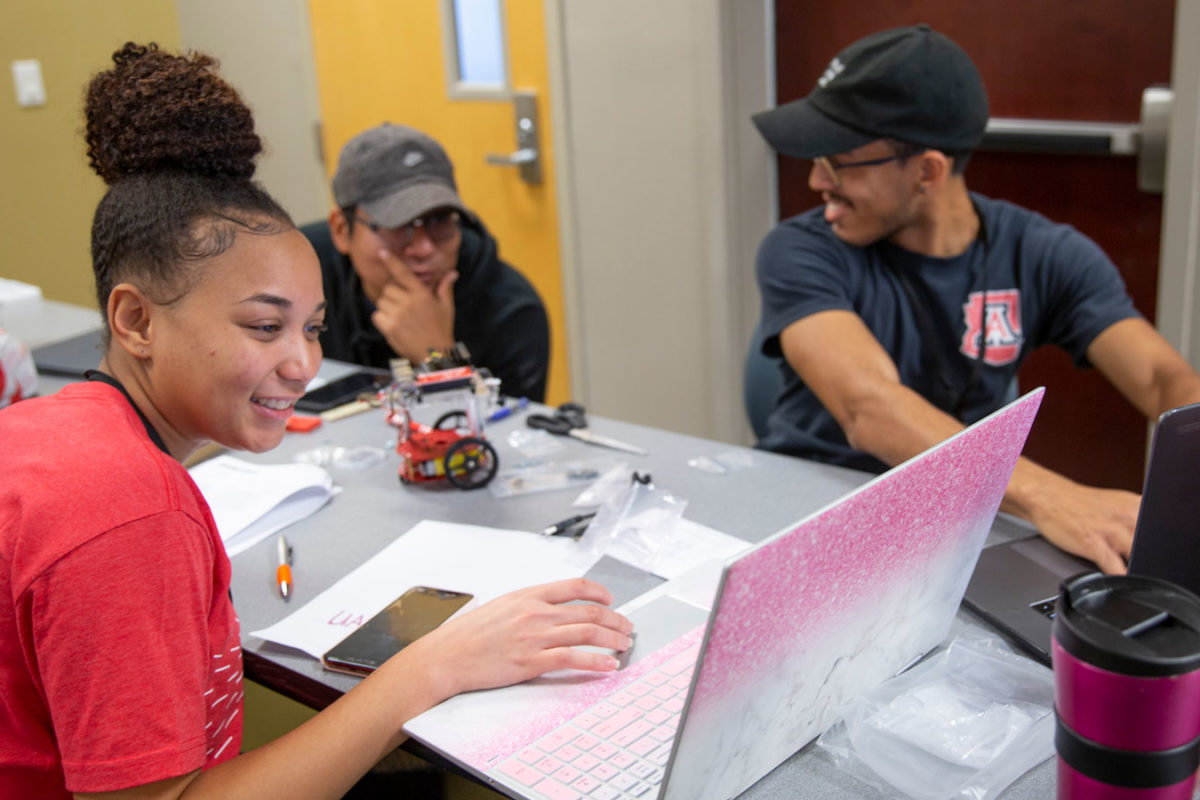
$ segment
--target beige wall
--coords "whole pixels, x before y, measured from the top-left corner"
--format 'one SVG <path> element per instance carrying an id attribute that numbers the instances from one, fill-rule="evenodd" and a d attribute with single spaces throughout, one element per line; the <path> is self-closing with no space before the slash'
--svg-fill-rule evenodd
<path id="1" fill-rule="evenodd" d="M 751 113 L 770 106 L 769 10 L 768 0 L 544 0 L 553 17 L 551 58 L 559 58 L 557 93 L 551 98 L 562 118 L 555 125 L 562 178 L 564 260 L 574 397 L 601 415 L 728 442 L 751 441 L 742 401 L 742 362 L 759 310 L 752 265 L 757 244 L 775 220 L 771 153 L 748 121 Z"/>
<path id="2" fill-rule="evenodd" d="M 319 113 L 307 0 L 176 0 L 183 48 L 210 54 L 219 59 L 222 76 L 237 88 L 255 115 L 256 129 L 266 146 L 255 176 L 300 225 L 327 216 L 331 200 L 320 156 Z"/>
<path id="3" fill-rule="evenodd" d="M 103 193 L 103 184 L 88 168 L 82 136 L 82 104 L 84 85 L 91 75 L 109 65 L 111 53 L 127 41 L 156 41 L 168 48 L 178 48 L 179 31 L 175 5 L 167 0 L 6 0 L 0 4 L 0 83 L 0 175 L 4 176 L 0 196 L 0 239 L 4 253 L 0 276 L 40 285 L 48 298 L 94 306 L 89 250 L 90 223 L 95 206 Z M 16 59 L 40 59 L 48 98 L 45 107 L 18 108 L 9 65 Z"/>

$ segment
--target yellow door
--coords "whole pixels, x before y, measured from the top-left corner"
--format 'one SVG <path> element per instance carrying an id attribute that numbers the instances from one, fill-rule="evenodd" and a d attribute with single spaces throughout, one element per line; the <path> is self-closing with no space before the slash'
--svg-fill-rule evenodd
<path id="1" fill-rule="evenodd" d="M 441 142 L 454 162 L 460 193 L 467 205 L 481 217 L 499 243 L 501 257 L 524 274 L 534 285 L 545 304 L 550 322 L 552 348 L 546 402 L 557 403 L 568 400 L 569 386 L 553 158 L 551 147 L 548 74 L 543 0 L 509 0 L 500 4 L 505 16 L 510 83 L 513 90 L 532 90 L 537 94 L 543 181 L 535 186 L 522 181 L 517 168 L 486 164 L 487 154 L 510 153 L 517 149 L 513 105 L 510 99 L 451 99 L 444 51 L 443 11 L 439 0 L 309 0 L 323 128 L 322 144 L 329 173 L 335 168 L 337 155 L 346 141 L 362 130 L 386 121 L 420 128 Z"/>

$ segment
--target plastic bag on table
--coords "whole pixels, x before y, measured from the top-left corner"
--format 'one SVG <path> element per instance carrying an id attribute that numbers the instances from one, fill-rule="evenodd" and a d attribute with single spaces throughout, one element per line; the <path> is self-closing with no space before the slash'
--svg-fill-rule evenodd
<path id="1" fill-rule="evenodd" d="M 302 451 L 292 456 L 295 462 L 350 471 L 363 471 L 383 462 L 387 456 L 387 451 L 381 448 L 365 445 L 346 447 L 326 443 L 317 447 Z"/>
<path id="2" fill-rule="evenodd" d="M 624 491 L 607 499 L 599 509 L 579 541 L 580 549 L 592 558 L 598 558 L 616 547 L 620 549 L 622 559 L 651 571 L 661 553 L 671 548 L 675 540 L 677 522 L 682 516 L 687 502 L 656 488 L 647 476 L 641 476 L 635 472 L 634 478 Z"/>
<path id="3" fill-rule="evenodd" d="M 616 464 L 604 472 L 573 501 L 572 507 L 579 508 L 592 508 L 600 506 L 614 498 L 622 497 L 629 487 L 631 470 L 628 464 L 623 461 Z"/>
<path id="4" fill-rule="evenodd" d="M 948 649 L 861 696 L 852 703 L 843 719 L 817 740 L 818 749 L 849 774 L 886 793 L 900 792 L 916 800 L 987 800 L 994 797 L 1020 775 L 1054 754 L 1053 672 L 1008 650 L 998 638 L 970 633 L 954 640 Z"/>
<path id="5" fill-rule="evenodd" d="M 492 497 L 503 498 L 532 493 L 582 487 L 594 482 L 607 470 L 611 468 L 613 461 L 610 457 L 602 457 L 563 462 L 538 462 L 499 471 L 487 488 Z"/>

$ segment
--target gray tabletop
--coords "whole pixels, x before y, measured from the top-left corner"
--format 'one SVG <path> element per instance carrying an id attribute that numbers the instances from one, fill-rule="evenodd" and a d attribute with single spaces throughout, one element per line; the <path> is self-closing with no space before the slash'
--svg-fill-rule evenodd
<path id="1" fill-rule="evenodd" d="M 268 540 L 233 558 L 234 597 L 244 633 L 274 623 L 333 584 L 421 520 L 430 519 L 534 531 L 575 512 L 570 505 L 578 492 L 557 491 L 494 499 L 485 489 L 467 492 L 442 485 L 404 485 L 399 481 L 394 429 L 387 425 L 381 409 L 320 426 L 310 434 L 289 434 L 280 447 L 268 454 L 239 456 L 262 462 L 286 462 L 301 453 L 332 447 L 374 446 L 386 453 L 383 462 L 363 471 L 330 470 L 342 492 L 322 510 L 286 531 L 295 552 L 295 594 L 288 603 L 279 598 L 274 587 L 275 550 Z M 595 432 L 645 447 L 649 456 L 625 455 L 567 439 L 559 460 L 605 457 L 624 461 L 633 469 L 651 472 L 656 485 L 688 501 L 685 517 L 751 542 L 762 540 L 834 500 L 872 477 L 867 474 L 606 419 L 592 420 Z M 319 708 L 356 683 L 357 679 L 324 671 L 312 657 L 244 635 L 248 677 Z M 829 798 L 876 798 L 882 795 L 841 772 L 809 745 L 744 793 L 749 800 L 802 797 Z M 609 587 L 619 605 L 658 584 L 659 579 L 610 559 L 602 559 L 588 575 Z M 1054 767 L 1051 759 L 1023 776 L 1001 796 L 1010 800 L 1049 796 L 1054 790 Z M 507 443 L 511 432 L 526 429 L 522 412 L 488 426 L 486 434 L 498 451 L 502 470 L 524 458 Z M 750 465 L 718 475 L 689 465 L 688 461 L 701 457 L 717 460 L 734 451 Z M 992 541 L 1030 534 L 1022 525 L 1001 517 L 992 531 Z M 979 624 L 962 610 L 955 630 Z"/>

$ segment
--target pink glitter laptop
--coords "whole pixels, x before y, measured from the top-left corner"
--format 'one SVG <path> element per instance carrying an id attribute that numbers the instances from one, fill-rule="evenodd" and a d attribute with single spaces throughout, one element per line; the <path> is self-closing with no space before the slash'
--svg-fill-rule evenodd
<path id="1" fill-rule="evenodd" d="M 630 663 L 621 671 L 600 676 L 575 672 L 552 674 L 517 686 L 460 695 L 409 721 L 406 732 L 511 797 L 539 800 L 650 800 L 724 800 L 738 795 L 834 723 L 846 701 L 901 671 L 945 639 L 1044 393 L 1040 388 L 731 559 L 723 567 L 711 612 L 661 592 L 631 612 L 638 638 Z"/>

